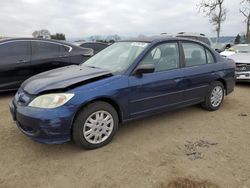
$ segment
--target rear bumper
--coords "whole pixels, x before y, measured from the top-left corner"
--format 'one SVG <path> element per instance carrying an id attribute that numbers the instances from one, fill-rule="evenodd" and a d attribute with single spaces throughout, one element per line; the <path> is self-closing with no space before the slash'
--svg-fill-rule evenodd
<path id="1" fill-rule="evenodd" d="M 234 77 L 230 77 L 230 78 L 225 79 L 226 83 L 226 95 L 227 95 L 233 92 L 234 91 L 235 83 L 236 81 Z"/>
<path id="2" fill-rule="evenodd" d="M 68 110 L 63 108 L 55 110 L 41 109 L 37 109 L 25 106 L 19 106 L 11 102 L 9 105 L 10 111 L 15 122 L 20 131 L 33 140 L 41 143 L 50 144 L 60 144 L 69 141 L 71 138 L 71 131 L 72 114 Z"/>

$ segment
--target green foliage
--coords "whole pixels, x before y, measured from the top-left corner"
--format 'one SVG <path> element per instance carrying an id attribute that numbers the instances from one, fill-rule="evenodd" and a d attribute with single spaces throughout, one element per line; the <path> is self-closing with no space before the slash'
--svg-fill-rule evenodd
<path id="1" fill-rule="evenodd" d="M 241 43 L 241 36 L 238 34 L 235 39 L 234 43 L 237 44 Z"/>
<path id="2" fill-rule="evenodd" d="M 66 40 L 65 34 L 61 33 L 56 33 L 55 35 L 51 35 L 51 39 L 58 40 Z"/>

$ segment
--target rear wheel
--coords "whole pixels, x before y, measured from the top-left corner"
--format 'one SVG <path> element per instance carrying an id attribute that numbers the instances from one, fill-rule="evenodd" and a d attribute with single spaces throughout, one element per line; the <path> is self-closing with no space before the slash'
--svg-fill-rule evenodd
<path id="1" fill-rule="evenodd" d="M 218 109 L 221 105 L 224 99 L 225 92 L 224 87 L 224 86 L 221 82 L 217 81 L 215 82 L 214 82 L 210 85 L 209 92 L 208 91 L 206 98 L 205 96 L 205 100 L 202 104 L 202 107 L 210 111 L 214 111 Z"/>
<path id="2" fill-rule="evenodd" d="M 84 148 L 89 149 L 94 149 L 105 145 L 111 141 L 118 128 L 119 121 L 117 112 L 111 105 L 105 102 L 100 101 L 89 104 L 85 107 L 78 115 L 73 125 L 73 139 L 76 144 Z"/>

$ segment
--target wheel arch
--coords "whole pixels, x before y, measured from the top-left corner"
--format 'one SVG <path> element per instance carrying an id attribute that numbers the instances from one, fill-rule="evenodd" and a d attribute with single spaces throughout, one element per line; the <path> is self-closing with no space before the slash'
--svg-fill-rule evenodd
<path id="1" fill-rule="evenodd" d="M 226 81 L 222 78 L 220 78 L 214 81 L 218 81 L 222 83 L 224 87 L 225 92 L 227 95 L 227 85 Z"/>
<path id="2" fill-rule="evenodd" d="M 73 123 L 74 123 L 77 116 L 82 109 L 88 105 L 95 102 L 100 101 L 106 102 L 112 106 L 113 106 L 116 111 L 118 115 L 119 123 L 122 123 L 123 121 L 123 114 L 121 109 L 117 102 L 113 99 L 108 97 L 97 97 L 99 98 L 95 98 L 88 101 L 81 105 L 77 110 L 72 120 L 71 125 L 71 130 L 72 132 Z"/>

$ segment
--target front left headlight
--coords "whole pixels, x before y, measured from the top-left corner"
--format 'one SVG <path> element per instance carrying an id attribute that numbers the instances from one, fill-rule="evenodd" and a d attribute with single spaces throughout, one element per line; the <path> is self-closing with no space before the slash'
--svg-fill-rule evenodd
<path id="1" fill-rule="evenodd" d="M 56 108 L 63 105 L 71 99 L 74 95 L 75 94 L 69 93 L 55 93 L 53 94 L 45 94 L 37 97 L 30 102 L 28 106 L 32 107 L 41 108 L 45 108 L 49 109 Z"/>

